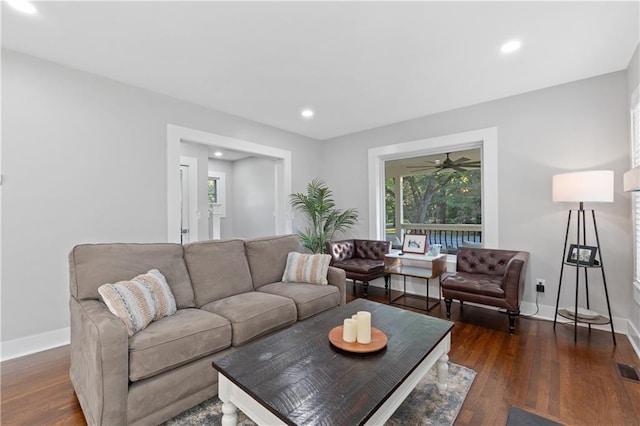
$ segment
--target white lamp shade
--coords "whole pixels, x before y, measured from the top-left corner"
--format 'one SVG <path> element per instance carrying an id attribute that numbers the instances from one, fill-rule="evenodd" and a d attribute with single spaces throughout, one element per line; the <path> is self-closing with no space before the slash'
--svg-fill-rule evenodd
<path id="1" fill-rule="evenodd" d="M 624 192 L 635 191 L 640 191 L 640 167 L 635 167 L 624 174 Z"/>
<path id="2" fill-rule="evenodd" d="M 614 194 L 614 175 L 613 171 L 603 170 L 587 171 L 566 173 L 553 176 L 553 181 L 552 190 L 554 202 L 613 202 Z"/>

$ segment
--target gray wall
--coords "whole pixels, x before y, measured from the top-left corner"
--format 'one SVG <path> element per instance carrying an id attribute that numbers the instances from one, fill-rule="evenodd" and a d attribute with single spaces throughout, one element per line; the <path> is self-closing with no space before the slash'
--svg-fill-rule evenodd
<path id="1" fill-rule="evenodd" d="M 234 209 L 234 237 L 249 238 L 273 235 L 275 230 L 275 163 L 273 159 L 252 157 L 240 160 L 234 162 L 231 198 Z"/>
<path id="2" fill-rule="evenodd" d="M 551 181 L 554 174 L 575 170 L 610 169 L 615 171 L 615 202 L 611 204 L 586 205 L 586 209 L 596 207 L 614 317 L 627 317 L 629 310 L 629 284 L 632 275 L 629 196 L 622 191 L 622 175 L 629 163 L 627 91 L 627 74 L 623 71 L 589 79 L 378 128 L 324 142 L 323 175 L 333 189 L 338 206 L 359 208 L 362 216 L 357 232 L 362 237 L 368 237 L 368 208 L 367 155 L 370 148 L 490 127 L 498 128 L 499 228 L 499 247 L 528 250 L 531 257 L 525 300 L 535 301 L 533 278 L 546 278 L 546 292 L 540 296 L 540 304 L 554 306 L 563 247 L 567 210 L 578 205 L 554 204 L 551 199 Z M 601 281 L 595 274 L 590 285 L 594 309 L 606 312 Z M 567 305 L 573 296 L 569 280 L 563 286 L 563 305 Z"/>
<path id="3" fill-rule="evenodd" d="M 294 191 L 303 190 L 305 183 L 318 174 L 321 147 L 316 141 L 260 124 L 218 112 L 15 52 L 2 49 L 2 170 L 5 180 L 2 185 L 2 342 L 69 327 L 67 254 L 78 243 L 113 242 L 159 242 L 167 239 L 166 150 L 166 128 L 169 123 L 249 141 L 291 151 L 293 160 L 292 178 Z"/>

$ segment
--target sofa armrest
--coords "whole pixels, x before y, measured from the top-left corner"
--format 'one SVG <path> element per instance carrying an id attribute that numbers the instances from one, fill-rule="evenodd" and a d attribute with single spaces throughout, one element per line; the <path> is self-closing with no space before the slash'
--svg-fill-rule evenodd
<path id="1" fill-rule="evenodd" d="M 519 306 L 522 295 L 524 291 L 524 286 L 526 275 L 526 269 L 529 253 L 527 252 L 518 252 L 508 263 L 503 276 L 503 286 L 505 293 L 506 302 L 510 305 L 513 310 L 519 310 Z"/>
<path id="2" fill-rule="evenodd" d="M 346 272 L 342 269 L 331 266 L 329 266 L 328 273 L 328 284 L 338 287 L 340 294 L 340 305 L 346 305 Z"/>
<path id="3" fill-rule="evenodd" d="M 123 425 L 127 423 L 128 368 L 128 335 L 124 323 L 110 312 L 104 304 L 97 300 L 81 300 L 71 297 L 70 302 L 71 329 L 70 372 L 71 380 L 86 419 L 89 425 Z"/>

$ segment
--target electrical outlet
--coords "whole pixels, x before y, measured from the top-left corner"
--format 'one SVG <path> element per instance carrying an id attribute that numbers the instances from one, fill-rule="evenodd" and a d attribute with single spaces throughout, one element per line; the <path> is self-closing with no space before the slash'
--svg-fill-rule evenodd
<path id="1" fill-rule="evenodd" d="M 544 292 L 545 290 L 545 280 L 540 278 L 537 278 L 536 281 L 536 291 L 539 292 Z"/>

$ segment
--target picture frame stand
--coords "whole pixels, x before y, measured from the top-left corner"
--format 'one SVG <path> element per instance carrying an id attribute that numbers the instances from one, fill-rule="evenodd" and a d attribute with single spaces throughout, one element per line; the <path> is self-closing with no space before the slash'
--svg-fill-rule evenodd
<path id="1" fill-rule="evenodd" d="M 592 324 L 610 324 L 614 347 L 616 344 L 616 340 L 610 304 L 603 260 L 596 220 L 595 211 L 590 209 L 596 243 L 595 247 L 586 245 L 586 211 L 581 201 L 578 210 L 569 210 L 560 273 L 553 328 L 555 332 L 558 315 L 574 321 L 574 342 L 577 342 L 577 330 L 578 322 L 587 323 L 590 331 Z M 601 269 L 602 278 L 609 318 L 599 315 L 595 317 L 586 317 L 580 316 L 580 312 L 589 312 L 590 305 L 588 279 L 588 269 Z M 575 304 L 574 309 L 559 309 L 559 304 L 565 266 L 575 267 L 576 271 L 575 284 Z M 584 281 L 586 301 L 586 310 L 578 307 L 580 280 L 580 269 L 584 269 Z M 567 252 L 570 227 L 574 211 L 576 214 L 577 223 L 576 232 L 576 243 L 571 245 Z M 588 259 L 581 260 L 581 250 L 585 250 L 591 254 Z M 599 257 L 599 261 L 595 261 L 596 251 Z M 572 254 L 575 250 L 576 255 Z"/>

